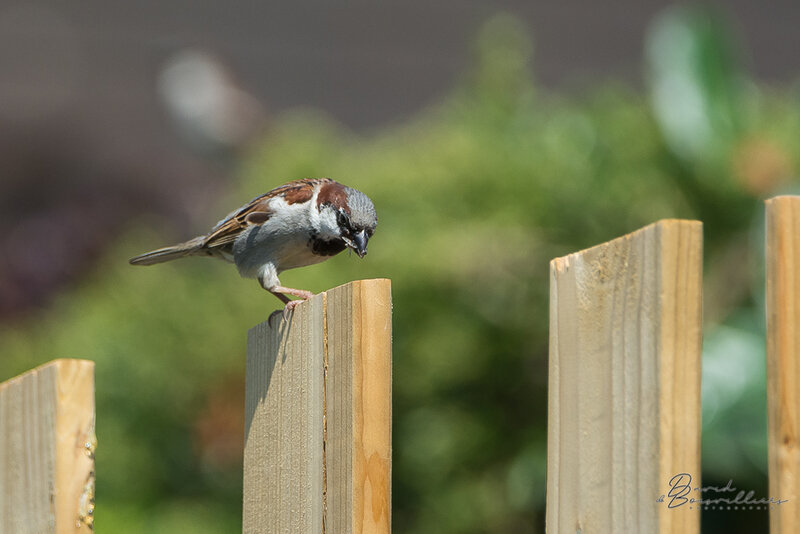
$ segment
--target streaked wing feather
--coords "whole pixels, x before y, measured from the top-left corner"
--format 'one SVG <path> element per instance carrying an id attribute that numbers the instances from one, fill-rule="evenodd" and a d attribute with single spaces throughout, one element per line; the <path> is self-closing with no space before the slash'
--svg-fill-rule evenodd
<path id="1" fill-rule="evenodd" d="M 333 181 L 322 177 L 321 179 L 303 179 L 289 182 L 255 198 L 243 207 L 233 212 L 215 226 L 205 239 L 204 248 L 215 248 L 227 245 L 234 242 L 241 232 L 254 223 L 248 221 L 248 215 L 259 213 L 267 214 L 253 218 L 261 224 L 267 220 L 272 213 L 268 205 L 270 200 L 278 196 L 285 196 L 288 192 L 297 193 L 307 190 L 311 193 L 316 185 Z"/>

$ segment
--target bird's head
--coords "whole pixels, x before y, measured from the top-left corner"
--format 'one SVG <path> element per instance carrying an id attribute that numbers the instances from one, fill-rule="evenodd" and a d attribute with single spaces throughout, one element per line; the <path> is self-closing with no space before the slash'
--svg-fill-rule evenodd
<path id="1" fill-rule="evenodd" d="M 347 198 L 347 206 L 350 210 L 342 209 L 337 210 L 337 220 L 342 238 L 347 246 L 358 254 L 362 258 L 367 254 L 367 242 L 373 235 L 377 225 L 377 215 L 372 201 L 362 192 L 345 186 Z"/>
<path id="2" fill-rule="evenodd" d="M 326 186 L 321 190 L 318 199 L 321 214 L 330 216 L 335 219 L 337 237 L 344 241 L 345 245 L 354 251 L 362 258 L 367 254 L 367 243 L 372 236 L 377 226 L 377 216 L 375 208 L 371 200 L 363 193 L 357 190 L 337 183 L 333 183 Z"/>

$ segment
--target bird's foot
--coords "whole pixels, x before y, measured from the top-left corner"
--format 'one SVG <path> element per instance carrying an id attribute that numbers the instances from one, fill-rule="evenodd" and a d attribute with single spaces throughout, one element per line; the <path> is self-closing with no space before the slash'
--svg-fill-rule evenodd
<path id="1" fill-rule="evenodd" d="M 311 291 L 297 289 L 280 286 L 270 287 L 269 291 L 285 303 L 282 313 L 284 319 L 287 320 L 295 307 L 301 303 L 313 297 L 314 295 Z M 285 295 L 291 295 L 296 297 L 300 300 L 291 300 Z"/>
<path id="2" fill-rule="evenodd" d="M 300 300 L 291 300 L 285 304 L 283 311 L 283 316 L 285 320 L 288 320 L 289 316 L 296 306 L 305 301 L 307 299 L 302 299 Z"/>
<path id="3" fill-rule="evenodd" d="M 280 317 L 287 321 L 288 321 L 294 308 L 306 300 L 289 300 L 285 305 L 283 309 L 277 310 L 270 314 L 268 320 L 269 324 L 272 324 L 273 319 Z"/>
<path id="4" fill-rule="evenodd" d="M 278 286 L 271 289 L 271 292 L 283 294 L 285 299 L 285 295 L 290 295 L 298 298 L 302 301 L 307 300 L 313 297 L 315 295 L 310 291 L 304 290 L 284 287 L 282 286 Z M 293 301 L 288 301 L 290 302 L 286 302 L 287 305 Z"/>

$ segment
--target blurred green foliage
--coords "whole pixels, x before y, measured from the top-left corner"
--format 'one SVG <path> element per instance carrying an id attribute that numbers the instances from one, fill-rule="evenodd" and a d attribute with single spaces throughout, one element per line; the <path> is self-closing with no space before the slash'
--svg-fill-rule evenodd
<path id="1" fill-rule="evenodd" d="M 705 222 L 707 350 L 711 365 L 704 392 L 707 451 L 704 478 L 736 479 L 740 486 L 762 487 L 765 465 L 763 377 L 762 352 L 761 288 L 758 235 L 761 197 L 792 186 L 800 158 L 800 108 L 796 92 L 756 87 L 739 65 L 721 20 L 709 12 L 675 8 L 653 23 L 646 49 L 649 94 L 609 82 L 572 95 L 547 94 L 532 81 L 530 39 L 514 19 L 503 15 L 488 22 L 477 38 L 473 65 L 458 88 L 441 103 L 402 124 L 361 137 L 319 114 L 307 110 L 286 116 L 242 163 L 240 184 L 208 219 L 209 226 L 232 207 L 288 179 L 328 175 L 371 195 L 381 219 L 366 260 L 344 254 L 318 266 L 284 273 L 285 285 L 320 291 L 356 278 L 390 277 L 394 285 L 394 531 L 428 533 L 543 532 L 545 483 L 549 259 L 616 237 L 664 217 L 698 218 Z M 277 300 L 221 262 L 193 259 L 146 269 L 127 266 L 128 256 L 189 236 L 173 234 L 163 221 L 149 220 L 132 227 L 81 284 L 60 295 L 49 309 L 18 324 L 0 326 L 0 375 L 8 377 L 56 357 L 80 357 L 97 361 L 97 525 L 100 532 L 228 533 L 240 530 L 245 332 L 279 306 Z M 749 359 L 757 371 L 730 368 Z"/>

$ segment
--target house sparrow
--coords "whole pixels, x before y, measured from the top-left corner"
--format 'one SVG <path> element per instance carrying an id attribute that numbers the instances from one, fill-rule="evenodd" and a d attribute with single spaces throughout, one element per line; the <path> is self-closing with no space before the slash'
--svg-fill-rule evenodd
<path id="1" fill-rule="evenodd" d="M 295 180 L 259 196 L 221 220 L 209 233 L 170 247 L 163 248 L 134 257 L 129 262 L 134 265 L 150 265 L 188 256 L 212 256 L 234 263 L 242 277 L 257 279 L 263 288 L 275 295 L 285 304 L 284 313 L 290 311 L 300 302 L 314 296 L 310 291 L 289 288 L 281 285 L 277 276 L 283 271 L 321 262 L 348 248 L 352 249 L 362 258 L 366 255 L 368 239 L 374 234 L 377 223 L 377 215 L 372 201 L 363 193 L 327 178 Z M 296 296 L 301 300 L 290 300 L 287 295 Z"/>

